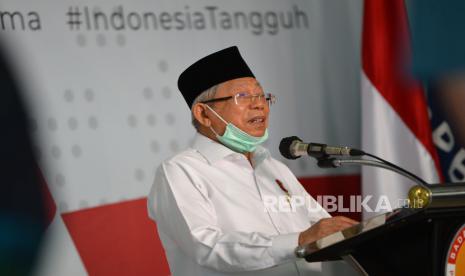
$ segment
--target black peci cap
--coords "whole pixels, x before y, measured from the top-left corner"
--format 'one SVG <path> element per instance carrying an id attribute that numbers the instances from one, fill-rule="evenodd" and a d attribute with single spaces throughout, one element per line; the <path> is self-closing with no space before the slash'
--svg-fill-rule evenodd
<path id="1" fill-rule="evenodd" d="M 209 55 L 199 60 L 190 66 L 179 76 L 178 83 L 178 87 L 190 109 L 196 97 L 209 88 L 223 82 L 238 78 L 247 77 L 256 78 L 240 54 L 239 50 L 236 46 L 232 46 Z"/>

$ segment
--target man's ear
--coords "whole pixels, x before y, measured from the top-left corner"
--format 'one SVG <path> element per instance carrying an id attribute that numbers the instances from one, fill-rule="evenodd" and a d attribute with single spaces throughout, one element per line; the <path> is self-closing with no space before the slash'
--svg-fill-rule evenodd
<path id="1" fill-rule="evenodd" d="M 195 119 L 202 125 L 206 127 L 210 127 L 211 125 L 211 121 L 206 113 L 206 106 L 205 108 L 204 104 L 196 103 L 192 108 L 192 112 L 194 116 Z"/>

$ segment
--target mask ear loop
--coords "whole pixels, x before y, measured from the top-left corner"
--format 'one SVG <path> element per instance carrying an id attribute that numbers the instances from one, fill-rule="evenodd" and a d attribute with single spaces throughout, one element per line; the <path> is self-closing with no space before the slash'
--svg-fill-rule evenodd
<path id="1" fill-rule="evenodd" d="M 205 104 L 215 115 L 227 125 L 228 124 L 217 112 L 212 109 L 209 105 Z"/>
<path id="2" fill-rule="evenodd" d="M 228 123 L 215 111 L 208 105 L 206 105 L 215 115 L 227 125 L 231 124 L 229 123 Z M 250 135 L 241 129 L 233 125 L 235 129 L 236 129 L 244 135 Z M 220 136 L 210 125 L 210 128 L 214 134 L 218 137 Z"/>
<path id="3" fill-rule="evenodd" d="M 229 124 L 215 111 L 207 104 L 205 104 L 219 119 L 227 125 Z M 210 130 L 217 136 L 215 137 L 220 137 L 220 135 L 213 129 L 211 125 L 210 126 Z"/>

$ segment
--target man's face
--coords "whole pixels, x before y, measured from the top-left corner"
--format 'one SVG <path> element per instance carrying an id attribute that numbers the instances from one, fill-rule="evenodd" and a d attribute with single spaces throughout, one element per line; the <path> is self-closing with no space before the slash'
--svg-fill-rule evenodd
<path id="1" fill-rule="evenodd" d="M 210 105 L 225 121 L 233 124 L 250 135 L 257 137 L 263 136 L 268 126 L 269 107 L 267 103 L 256 98 L 245 104 L 236 104 L 234 98 L 224 101 L 216 102 Z M 239 93 L 247 93 L 251 95 L 258 95 L 264 93 L 260 85 L 255 78 L 248 77 L 231 80 L 220 84 L 216 93 L 215 98 L 233 96 Z M 223 135 L 226 127 L 225 123 L 218 118 L 214 113 L 208 110 L 212 128 L 219 134 Z"/>

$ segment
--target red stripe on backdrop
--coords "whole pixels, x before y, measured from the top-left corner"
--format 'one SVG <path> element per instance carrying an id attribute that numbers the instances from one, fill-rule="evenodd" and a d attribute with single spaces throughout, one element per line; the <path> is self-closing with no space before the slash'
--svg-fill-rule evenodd
<path id="1" fill-rule="evenodd" d="M 305 188 L 316 200 L 318 196 L 329 195 L 338 196 L 342 196 L 344 205 L 343 206 L 347 208 L 350 207 L 350 196 L 357 196 L 361 195 L 361 178 L 358 174 L 356 175 L 345 175 L 331 176 L 311 177 L 307 177 L 299 178 L 299 180 Z M 331 212 L 331 215 L 335 216 L 339 215 L 346 216 L 359 221 L 361 220 L 361 212 L 339 212 Z"/>
<path id="2" fill-rule="evenodd" d="M 432 140 L 432 132 L 427 111 L 427 105 L 423 89 L 420 83 L 414 80 L 410 73 L 410 43 L 407 18 L 404 0 L 381 0 L 377 1 L 365 1 L 364 10 L 362 62 L 364 71 L 368 78 L 376 88 L 401 118 L 407 126 L 424 146 L 434 160 L 439 176 L 440 172 L 439 159 Z"/>
<path id="3" fill-rule="evenodd" d="M 89 275 L 104 276 L 136 275 L 140 276 L 149 275 L 170 275 L 168 266 L 161 243 L 159 240 L 155 224 L 148 218 L 146 198 L 107 205 L 69 213 L 61 215 Z"/>
<path id="4" fill-rule="evenodd" d="M 155 275 L 170 275 L 169 269 L 155 225 L 148 217 L 146 198 L 118 203 L 62 214 L 64 222 L 80 255 L 88 274 L 92 276 Z M 360 175 L 346 175 L 341 176 L 305 177 L 299 179 L 305 188 L 315 197 L 319 195 L 343 195 L 346 199 L 351 195 L 360 195 Z M 333 215 L 345 215 L 360 220 L 360 213 L 333 213 Z"/>

